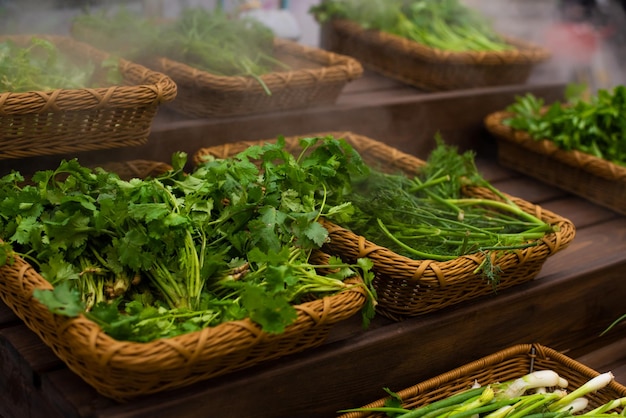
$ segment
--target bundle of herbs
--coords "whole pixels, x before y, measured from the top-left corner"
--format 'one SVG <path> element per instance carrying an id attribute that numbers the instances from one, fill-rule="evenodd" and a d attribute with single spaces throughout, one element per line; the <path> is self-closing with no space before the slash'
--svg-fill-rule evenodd
<path id="1" fill-rule="evenodd" d="M 573 84 L 568 86 L 565 103 L 557 101 L 546 107 L 544 100 L 529 93 L 524 96 L 518 96 L 513 104 L 507 107 L 507 112 L 511 112 L 511 116 L 503 120 L 503 124 L 517 130 L 525 131 L 535 140 L 550 140 L 558 147 L 564 150 L 577 150 L 622 166 L 626 166 L 626 122 L 623 117 L 626 110 L 626 86 L 617 86 L 610 90 L 601 89 L 595 94 L 587 98 L 583 96 L 584 86 Z"/>
<path id="2" fill-rule="evenodd" d="M 334 18 L 341 18 L 356 22 L 366 29 L 374 29 L 406 38 L 430 47 L 448 51 L 500 51 L 513 49 L 494 29 L 490 22 L 481 14 L 456 0 L 373 0 L 366 2 L 355 0 L 325 0 L 309 10 L 321 23 Z"/>
<path id="3" fill-rule="evenodd" d="M 519 208 L 511 199 L 501 193 L 482 177 L 476 168 L 473 151 L 459 153 L 456 147 L 446 145 L 438 135 L 436 148 L 432 151 L 425 165 L 419 167 L 416 176 L 409 176 L 404 173 L 389 173 L 372 169 L 366 175 L 354 177 L 350 189 L 340 194 L 330 194 L 329 201 L 333 206 L 342 201 L 351 203 L 354 211 L 349 218 L 332 216 L 333 221 L 359 235 L 402 256 L 417 260 L 448 261 L 467 254 L 499 252 L 536 246 L 546 234 L 553 232 L 556 227 Z M 464 188 L 469 186 L 486 187 L 501 199 L 495 200 L 467 196 L 463 192 Z M 491 257 L 485 257 L 485 263 L 481 268 L 482 273 L 494 284 L 498 283 L 499 266 L 489 265 Z"/>
<path id="4" fill-rule="evenodd" d="M 191 173 L 182 172 L 187 157 L 181 153 L 174 154 L 172 170 L 153 178 L 122 180 L 115 174 L 99 169 L 87 169 L 74 160 L 62 162 L 57 169 L 37 172 L 27 184 L 17 171 L 0 179 L 0 189 L 4 198 L 0 205 L 0 265 L 11 263 L 17 254 L 29 262 L 53 285 L 53 290 L 36 290 L 34 296 L 55 313 L 70 316 L 82 314 L 99 324 L 106 333 L 119 340 L 146 341 L 173 336 L 233 320 L 249 318 L 269 333 L 280 333 L 298 317 L 293 304 L 313 298 L 337 293 L 356 285 L 345 283 L 344 279 L 360 274 L 363 279 L 361 286 L 369 286 L 372 278 L 369 260 L 360 260 L 352 266 L 332 257 L 324 264 L 312 258 L 328 238 L 328 231 L 317 222 L 320 216 L 346 211 L 348 205 L 331 206 L 326 203 L 326 191 L 344 187 L 353 173 L 366 169 L 357 154 L 344 142 L 329 138 L 302 139 L 302 149 L 316 148 L 296 158 L 284 149 L 284 141 L 251 148 L 232 158 L 207 161 Z M 373 315 L 374 294 L 363 312 L 365 322 Z"/>
<path id="5" fill-rule="evenodd" d="M 108 84 L 119 84 L 121 79 L 116 60 L 112 58 L 99 64 L 92 62 L 85 62 L 77 63 L 70 56 L 59 49 L 53 42 L 38 36 L 33 36 L 26 45 L 17 44 L 12 38 L 0 42 L 0 91 L 19 93 L 30 91 L 48 91 L 58 89 L 76 89 L 101 86 L 94 83 L 94 74 L 100 65 L 106 72 Z"/>
<path id="6" fill-rule="evenodd" d="M 380 412 L 391 418 L 404 418 L 447 417 L 520 418 L 524 417 L 545 418 L 586 417 L 590 418 L 613 417 L 625 415 L 621 411 L 626 403 L 626 398 L 614 398 L 602 403 L 598 403 L 598 392 L 608 387 L 614 380 L 613 372 L 605 372 L 587 380 L 579 387 L 570 389 L 570 382 L 554 370 L 545 369 L 534 371 L 520 377 L 500 382 L 492 382 L 483 386 L 474 383 L 470 388 L 462 390 L 448 396 L 412 409 L 404 408 L 401 396 L 387 388 L 383 389 L 390 395 L 385 401 L 385 406 L 347 409 L 339 412 Z M 591 404 L 595 401 L 596 405 Z"/>
<path id="7" fill-rule="evenodd" d="M 98 44 L 98 46 L 128 59 L 141 62 L 149 58 L 164 57 L 216 75 L 225 76 L 252 76 L 261 82 L 260 76 L 278 69 L 289 69 L 288 65 L 274 58 L 274 36 L 272 31 L 261 23 L 251 18 L 230 15 L 220 9 L 210 10 L 199 8 L 185 8 L 178 17 L 170 21 L 156 22 L 146 17 L 134 14 L 127 9 L 118 10 L 112 17 L 103 12 L 76 16 L 73 23 L 75 36 Z"/>

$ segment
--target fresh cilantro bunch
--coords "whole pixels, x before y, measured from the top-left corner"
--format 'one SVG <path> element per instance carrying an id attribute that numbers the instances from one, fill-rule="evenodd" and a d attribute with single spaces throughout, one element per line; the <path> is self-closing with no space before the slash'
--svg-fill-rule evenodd
<path id="1" fill-rule="evenodd" d="M 611 90 L 601 89 L 594 95 L 585 100 L 578 94 L 569 94 L 565 103 L 557 101 L 547 107 L 543 100 L 529 93 L 516 99 L 506 110 L 513 114 L 502 123 L 514 129 L 527 132 L 535 140 L 549 139 L 558 147 L 565 150 L 577 150 L 601 158 L 619 165 L 626 166 L 626 121 L 623 116 L 626 111 L 626 86 L 617 86 Z M 567 90 L 576 89 L 577 85 L 570 85 Z"/>
<path id="2" fill-rule="evenodd" d="M 172 157 L 173 170 L 153 178 L 123 180 L 113 173 L 81 166 L 77 160 L 63 161 L 57 169 L 37 172 L 27 184 L 17 171 L 0 179 L 0 189 L 5 199 L 0 204 L 0 265 L 11 262 L 15 254 L 31 262 L 54 287 L 53 291 L 37 291 L 34 296 L 58 314 L 73 316 L 83 312 L 114 338 L 141 341 L 176 335 L 227 321 L 249 317 L 268 332 L 280 333 L 296 319 L 295 305 L 309 297 L 339 292 L 350 286 L 343 281 L 360 271 L 367 283 L 371 282 L 370 265 L 365 259 L 352 266 L 332 257 L 324 264 L 314 258 L 328 238 L 328 232 L 317 221 L 328 214 L 348 216 L 351 208 L 346 204 L 331 206 L 326 203 L 330 191 L 350 188 L 350 177 L 367 170 L 357 153 L 342 140 L 329 137 L 302 139 L 302 153 L 296 157 L 287 151 L 282 137 L 276 143 L 252 147 L 233 158 L 208 160 L 191 173 L 183 172 L 187 157 L 179 152 Z M 373 313 L 370 305 L 367 318 Z"/>

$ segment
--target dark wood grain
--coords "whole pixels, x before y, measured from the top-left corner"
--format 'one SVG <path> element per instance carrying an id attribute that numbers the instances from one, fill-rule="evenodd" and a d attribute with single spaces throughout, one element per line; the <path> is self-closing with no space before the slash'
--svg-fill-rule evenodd
<path id="1" fill-rule="evenodd" d="M 20 321 L 20 319 L 11 311 L 9 307 L 4 304 L 0 302 L 0 329 L 1 329 L 7 326 L 10 326 Z"/>

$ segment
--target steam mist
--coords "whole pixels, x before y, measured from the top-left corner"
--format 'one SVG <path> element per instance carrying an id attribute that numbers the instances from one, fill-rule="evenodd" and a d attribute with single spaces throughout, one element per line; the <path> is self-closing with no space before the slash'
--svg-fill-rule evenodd
<path id="1" fill-rule="evenodd" d="M 464 0 L 465 4 L 479 10 L 493 21 L 495 28 L 502 33 L 542 45 L 552 52 L 552 59 L 537 68 L 529 82 L 555 81 L 560 82 L 584 82 L 592 91 L 624 84 L 626 77 L 622 69 L 626 63 L 626 11 L 619 0 L 597 0 L 594 9 L 581 11 L 580 1 L 554 0 L 511 0 L 501 1 L 479 0 Z"/>
<path id="2" fill-rule="evenodd" d="M 536 68 L 529 82 L 584 82 L 593 90 L 624 84 L 626 78 L 621 69 L 626 62 L 626 16 L 623 8 L 617 0 L 598 0 L 594 15 L 582 21 L 573 22 L 560 5 L 576 3 L 572 1 L 544 0 L 460 0 L 465 4 L 480 11 L 489 18 L 501 33 L 542 45 L 554 52 L 552 59 Z M 247 3 L 261 5 L 263 12 L 276 11 L 281 5 L 286 5 L 292 27 L 289 31 L 301 44 L 319 46 L 319 30 L 313 18 L 308 12 L 309 8 L 322 0 L 292 0 L 287 2 L 278 0 L 72 0 L 0 0 L 0 31 L 5 34 L 18 33 L 45 33 L 68 34 L 73 17 L 86 10 L 95 11 L 101 9 L 111 10 L 121 6 L 155 16 L 176 17 L 183 8 L 194 7 L 214 8 L 221 5 L 229 12 Z M 274 20 L 273 25 L 285 29 L 286 22 Z"/>

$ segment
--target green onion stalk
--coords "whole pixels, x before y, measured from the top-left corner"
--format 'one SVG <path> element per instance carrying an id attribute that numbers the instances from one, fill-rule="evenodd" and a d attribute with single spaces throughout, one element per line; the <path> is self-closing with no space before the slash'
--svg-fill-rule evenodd
<path id="1" fill-rule="evenodd" d="M 594 409 L 586 411 L 589 401 L 585 396 L 606 387 L 615 378 L 610 371 L 594 377 L 578 388 L 568 393 L 565 388 L 569 383 L 552 370 L 543 370 L 530 373 L 519 378 L 500 383 L 496 382 L 485 386 L 475 386 L 447 397 L 414 409 L 407 409 L 400 406 L 364 407 L 343 410 L 339 413 L 352 412 L 385 412 L 395 418 L 461 418 L 479 416 L 486 418 L 562 418 L 571 416 L 593 418 L 623 416 L 612 413 L 618 408 L 623 408 L 626 403 L 626 398 L 614 399 Z"/>

